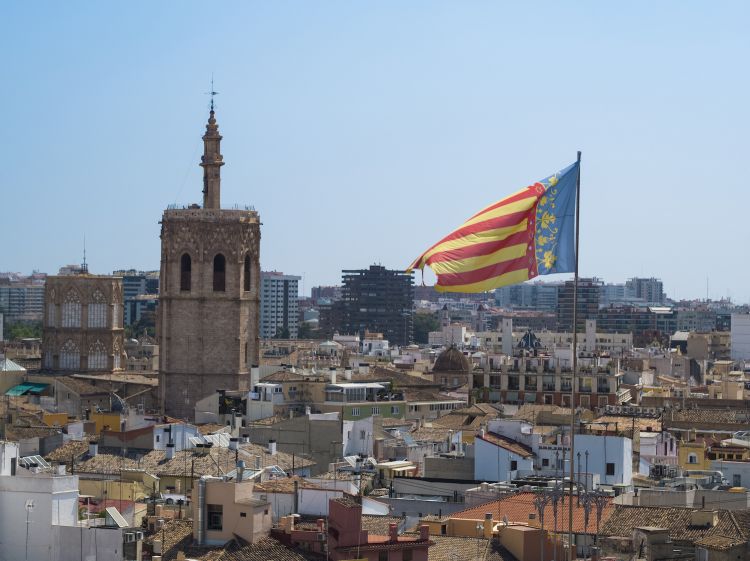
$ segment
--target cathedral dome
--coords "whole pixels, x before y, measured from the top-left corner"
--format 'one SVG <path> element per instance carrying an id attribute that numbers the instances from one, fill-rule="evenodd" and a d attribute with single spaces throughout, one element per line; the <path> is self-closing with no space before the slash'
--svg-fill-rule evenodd
<path id="1" fill-rule="evenodd" d="M 468 374 L 471 370 L 471 363 L 467 357 L 453 345 L 438 355 L 432 371 L 439 372 L 458 372 Z"/>

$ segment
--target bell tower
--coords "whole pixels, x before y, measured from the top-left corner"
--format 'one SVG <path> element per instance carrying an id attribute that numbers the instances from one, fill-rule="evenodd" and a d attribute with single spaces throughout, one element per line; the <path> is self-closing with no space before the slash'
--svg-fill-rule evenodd
<path id="1" fill-rule="evenodd" d="M 203 206 L 195 205 L 164 210 L 161 224 L 161 256 L 159 322 L 158 327 L 160 347 L 160 387 L 162 410 L 167 415 L 190 420 L 194 419 L 196 402 L 220 389 L 250 390 L 250 367 L 259 363 L 260 220 L 258 213 L 250 208 L 240 209 L 222 209 L 220 198 L 220 171 L 224 163 L 220 150 L 221 137 L 212 104 L 203 140 L 205 149 L 199 165 L 203 168 Z"/>

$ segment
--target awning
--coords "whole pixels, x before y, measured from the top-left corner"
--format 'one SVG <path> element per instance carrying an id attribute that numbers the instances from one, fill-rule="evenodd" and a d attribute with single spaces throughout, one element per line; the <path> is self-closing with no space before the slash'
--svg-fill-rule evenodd
<path id="1" fill-rule="evenodd" d="M 47 388 L 50 384 L 38 383 L 24 383 L 15 386 L 7 390 L 5 393 L 6 396 L 20 396 L 30 394 L 38 395 Z"/>

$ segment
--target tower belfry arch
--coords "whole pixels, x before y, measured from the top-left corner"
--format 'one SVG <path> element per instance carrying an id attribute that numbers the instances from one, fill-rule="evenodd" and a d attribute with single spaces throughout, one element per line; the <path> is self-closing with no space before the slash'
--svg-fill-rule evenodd
<path id="1" fill-rule="evenodd" d="M 260 217 L 256 211 L 248 209 L 221 209 L 221 168 L 224 164 L 221 148 L 221 139 L 213 99 L 216 94 L 211 85 L 212 100 L 203 140 L 204 150 L 199 164 L 203 170 L 203 204 L 164 210 L 161 223 L 160 303 L 159 307 L 160 387 L 162 410 L 166 415 L 193 420 L 195 403 L 219 389 L 240 390 L 250 389 L 250 368 L 259 362 Z"/>

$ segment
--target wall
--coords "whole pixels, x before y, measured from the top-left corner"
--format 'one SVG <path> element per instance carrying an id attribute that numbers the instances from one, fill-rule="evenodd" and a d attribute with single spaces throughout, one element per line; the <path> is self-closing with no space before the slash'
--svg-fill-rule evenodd
<path id="1" fill-rule="evenodd" d="M 17 458 L 20 457 L 18 446 L 18 444 L 14 442 L 4 441 L 0 441 L 0 476 L 10 476 L 14 459 L 17 463 Z"/>
<path id="2" fill-rule="evenodd" d="M 251 426 L 247 431 L 252 442 L 265 446 L 270 439 L 276 439 L 278 451 L 299 454 L 310 454 L 317 465 L 311 466 L 312 475 L 328 471 L 329 464 L 342 456 L 342 441 L 341 422 L 337 420 L 311 420 L 306 416 L 301 416 L 279 422 L 271 426 Z"/>
<path id="3" fill-rule="evenodd" d="M 750 487 L 750 462 L 713 460 L 711 463 L 711 470 L 721 471 L 729 486 L 741 486 Z M 739 478 L 739 482 L 735 478 L 735 476 Z"/>
<path id="4" fill-rule="evenodd" d="M 0 559 L 12 561 L 26 559 L 26 500 L 33 500 L 34 508 L 29 514 L 30 529 L 33 537 L 29 542 L 29 559 L 59 559 L 59 545 L 53 530 L 53 524 L 73 526 L 77 523 L 78 510 L 78 476 L 0 476 L 0 545 Z"/>
<path id="5" fill-rule="evenodd" d="M 516 461 L 516 470 L 529 470 L 533 469 L 533 458 L 525 459 L 512 452 L 481 439 L 477 438 L 475 441 L 475 460 L 474 479 L 480 481 L 494 482 L 507 480 L 512 477 L 511 462 Z"/>
<path id="6" fill-rule="evenodd" d="M 579 451 L 583 459 L 585 452 L 589 451 L 588 466 L 588 472 L 600 475 L 600 484 L 623 484 L 630 485 L 632 481 L 632 442 L 630 438 L 611 436 L 585 435 L 575 435 L 575 445 L 576 455 Z M 606 475 L 606 463 L 614 463 L 615 475 Z M 584 459 L 581 466 L 584 467 Z"/>
<path id="7" fill-rule="evenodd" d="M 455 479 L 471 481 L 474 480 L 475 461 L 474 457 L 435 457 L 428 457 L 424 459 L 424 476 L 431 478 Z"/>
<path id="8" fill-rule="evenodd" d="M 237 502 L 253 498 L 253 486 L 252 482 L 239 483 L 210 480 L 206 482 L 206 505 L 212 504 L 223 505 L 223 511 L 222 530 L 206 530 L 206 540 L 208 544 L 220 545 L 231 539 L 235 534 L 249 542 L 256 541 L 260 535 L 269 530 L 271 526 L 271 509 Z M 194 509 L 198 507 L 197 501 L 194 501 Z M 245 512 L 246 516 L 242 518 L 241 514 Z"/>
<path id="9" fill-rule="evenodd" d="M 59 552 L 58 561 L 121 561 L 123 557 L 123 531 L 118 528 L 99 528 L 95 527 L 83 528 L 69 526 L 54 528 L 54 533 Z"/>

